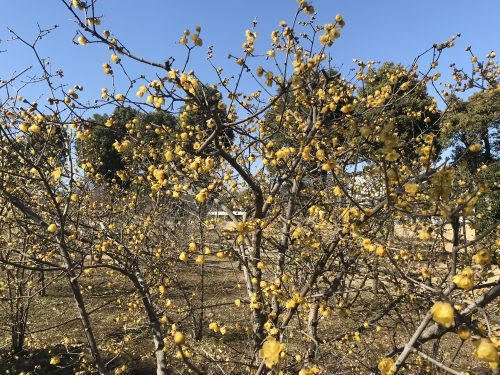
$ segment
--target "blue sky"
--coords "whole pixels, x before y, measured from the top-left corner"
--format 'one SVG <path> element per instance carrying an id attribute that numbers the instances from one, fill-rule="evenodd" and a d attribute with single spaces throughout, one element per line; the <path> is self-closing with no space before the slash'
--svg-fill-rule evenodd
<path id="1" fill-rule="evenodd" d="M 440 66 L 446 76 L 448 62 L 454 61 L 460 66 L 470 67 L 470 56 L 463 50 L 469 43 L 480 58 L 492 50 L 500 52 L 500 32 L 497 25 L 500 12 L 500 0 L 483 0 L 472 2 L 465 0 L 425 0 L 417 1 L 395 0 L 318 0 L 313 3 L 317 11 L 320 25 L 332 21 L 337 13 L 342 14 L 346 22 L 341 37 L 331 49 L 336 65 L 346 70 L 352 66 L 352 59 L 391 61 L 409 64 L 415 56 L 435 43 L 448 39 L 455 33 L 461 32 L 462 36 L 457 42 L 457 47 L 447 51 Z M 109 29 L 137 55 L 161 61 L 173 55 L 180 64 L 186 53 L 177 42 L 184 29 L 201 25 L 204 45 L 193 57 L 193 66 L 202 78 L 214 78 L 205 60 L 208 45 L 215 45 L 214 62 L 219 66 L 228 66 L 227 54 L 240 54 L 245 30 L 250 27 L 255 16 L 258 20 L 257 51 L 266 51 L 270 41 L 269 34 L 281 20 L 291 21 L 297 6 L 295 0 L 213 1 L 122 0 L 98 0 L 97 13 L 103 16 L 103 28 Z M 53 70 L 62 69 L 66 76 L 60 81 L 69 85 L 80 84 L 85 86 L 85 97 L 92 98 L 99 97 L 101 87 L 110 85 L 110 78 L 102 73 L 101 64 L 109 59 L 110 52 L 101 45 L 76 46 L 72 42 L 77 27 L 71 20 L 71 16 L 60 0 L 26 1 L 3 0 L 0 16 L 0 50 L 7 50 L 0 54 L 0 79 L 5 79 L 13 72 L 35 63 L 33 53 L 20 44 L 7 41 L 11 36 L 6 28 L 10 27 L 30 41 L 37 33 L 37 21 L 43 29 L 56 24 L 60 26 L 40 43 L 39 50 L 43 57 L 50 57 Z M 142 72 L 136 65 L 130 64 L 131 72 L 135 74 Z M 37 93 L 32 90 L 27 94 L 33 96 Z"/>

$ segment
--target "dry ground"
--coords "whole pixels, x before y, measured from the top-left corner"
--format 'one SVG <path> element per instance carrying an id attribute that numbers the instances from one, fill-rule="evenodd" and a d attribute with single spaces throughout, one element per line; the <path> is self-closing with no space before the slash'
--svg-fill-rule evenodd
<path id="1" fill-rule="evenodd" d="M 64 279 L 49 286 L 46 296 L 36 298 L 30 313 L 29 326 L 30 333 L 26 352 L 14 357 L 8 353 L 9 338 L 8 332 L 0 331 L 1 354 L 0 363 L 0 374 L 18 374 L 22 372 L 33 374 L 72 374 L 81 368 L 80 354 L 85 348 L 85 342 L 71 295 Z M 127 332 L 122 329 L 123 320 L 117 323 L 115 319 L 124 315 L 117 305 L 117 299 L 133 293 L 133 287 L 123 277 L 101 273 L 94 274 L 91 279 L 86 276 L 81 276 L 81 283 L 85 291 L 87 304 L 99 343 L 106 352 L 106 358 L 114 368 L 126 363 L 129 368 L 129 374 L 153 374 L 152 344 L 148 334 L 147 325 L 143 322 L 129 322 Z M 354 358 L 366 358 L 365 364 L 372 366 L 391 349 L 391 335 L 384 331 L 375 334 L 373 330 L 369 333 L 362 332 L 361 341 L 352 340 L 352 335 L 371 312 L 383 307 L 381 302 L 369 291 L 360 293 L 355 307 L 351 308 L 349 317 L 336 315 L 321 323 L 320 338 L 327 344 L 323 346 L 317 359 L 326 374 L 372 374 L 369 368 L 355 367 Z M 236 307 L 233 302 L 235 298 L 244 298 L 244 290 L 237 287 L 237 264 L 228 260 L 220 260 L 214 257 L 206 263 L 205 294 L 205 304 L 209 306 L 218 305 L 207 310 L 205 314 L 204 335 L 202 342 L 206 354 L 216 360 L 220 349 L 232 355 L 245 348 L 245 341 L 249 340 L 248 336 L 234 329 L 236 322 L 245 327 L 248 323 L 247 309 Z M 197 267 L 186 267 L 179 279 L 183 287 L 175 294 L 166 293 L 176 306 L 184 306 L 184 296 L 194 292 L 199 293 L 200 277 L 192 271 Z M 466 342 L 459 357 L 459 365 L 470 369 L 472 374 L 486 374 L 491 372 L 487 367 L 479 364 L 472 356 L 473 346 Z M 428 367 L 425 361 L 418 363 L 413 356 L 412 368 L 404 373 L 408 374 L 441 373 L 434 368 Z M 207 329 L 210 321 L 230 322 L 228 334 L 222 336 Z M 461 342 L 455 334 L 447 334 L 440 343 L 452 354 Z M 175 315 L 186 332 L 192 332 L 192 316 L 182 311 L 176 311 Z M 188 373 L 179 360 L 172 360 L 176 373 Z M 50 358 L 57 354 L 63 356 L 60 366 L 49 365 Z M 126 334 L 131 338 L 123 348 L 112 344 L 121 341 Z M 244 374 L 244 365 L 234 365 L 232 374 Z M 287 343 L 287 352 L 294 356 L 296 348 L 291 343 Z M 298 373 L 299 367 L 290 367 L 288 374 Z M 391 317 L 387 317 L 378 323 L 382 326 L 390 321 Z M 432 354 L 432 347 L 426 344 L 425 351 Z M 114 359 L 113 349 L 120 349 L 118 356 Z M 64 338 L 71 338 L 69 344 L 63 346 Z M 295 321 L 295 328 L 300 331 L 300 322 Z M 351 337 L 346 342 L 342 338 L 346 335 Z M 403 331 L 412 327 L 399 327 Z M 174 348 L 168 353 L 172 356 Z"/>

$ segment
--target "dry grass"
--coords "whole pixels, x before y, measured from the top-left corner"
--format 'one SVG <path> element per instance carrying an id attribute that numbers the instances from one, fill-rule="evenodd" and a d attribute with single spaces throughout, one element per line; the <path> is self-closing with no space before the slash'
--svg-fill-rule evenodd
<path id="1" fill-rule="evenodd" d="M 0 366 L 0 374 L 18 374 L 22 371 L 33 374 L 72 374 L 81 368 L 80 353 L 85 351 L 85 341 L 71 294 L 66 281 L 62 279 L 48 287 L 46 296 L 35 298 L 30 314 L 29 325 L 30 334 L 26 352 L 14 358 L 5 350 L 9 343 L 7 332 L 0 332 L 0 340 L 4 343 Z M 370 366 L 375 366 L 380 358 L 392 349 L 393 333 L 383 330 L 377 333 L 372 325 L 367 331 L 360 327 L 360 323 L 368 320 L 387 303 L 386 297 L 378 298 L 370 291 L 372 285 L 367 285 L 367 289 L 359 294 L 347 317 L 335 311 L 333 316 L 320 322 L 319 338 L 324 342 L 319 352 L 317 360 L 326 374 L 371 374 Z M 133 293 L 133 287 L 123 277 L 97 272 L 92 277 L 82 276 L 80 280 L 85 292 L 86 303 L 100 344 L 108 361 L 113 359 L 113 343 L 121 342 L 126 334 L 131 338 L 111 363 L 114 368 L 126 363 L 129 367 L 129 374 L 154 374 L 154 361 L 152 357 L 152 346 L 146 322 L 128 323 L 127 332 L 123 331 L 123 322 L 114 320 L 123 314 L 117 307 L 117 299 Z M 237 263 L 210 257 L 205 266 L 205 280 L 204 295 L 206 308 L 201 342 L 188 341 L 189 345 L 204 348 L 200 353 L 215 361 L 224 359 L 241 360 L 240 351 L 246 351 L 251 336 L 235 329 L 236 322 L 243 327 L 249 326 L 248 308 L 234 306 L 233 301 L 237 298 L 245 299 L 244 287 L 238 288 L 238 278 Z M 193 330 L 192 316 L 185 310 L 185 297 L 194 292 L 200 294 L 200 277 L 195 267 L 180 268 L 178 280 L 181 285 L 172 287 L 168 296 L 179 309 L 170 312 L 180 324 L 183 330 L 191 335 Z M 463 347 L 455 368 L 470 368 L 472 374 L 486 374 L 491 372 L 472 358 L 473 346 L 468 341 Z M 293 343 L 304 329 L 299 320 L 293 320 L 290 327 L 296 338 L 286 343 L 289 356 L 288 374 L 297 373 L 301 366 L 293 364 L 292 358 L 300 349 Z M 446 362 L 461 342 L 454 334 L 448 334 L 441 339 L 441 347 L 445 349 L 436 354 Z M 418 361 L 416 356 L 410 356 L 410 368 L 402 373 L 409 374 L 440 373 L 434 368 L 428 367 L 425 361 Z M 227 335 L 211 332 L 207 324 L 213 321 L 228 325 Z M 243 374 L 245 365 L 236 363 L 231 366 L 222 365 L 225 370 L 233 368 L 232 374 Z M 392 325 L 395 316 L 392 312 L 377 323 L 382 327 Z M 172 365 L 176 373 L 188 373 L 179 360 L 172 359 Z M 414 326 L 400 327 L 395 334 L 398 338 L 410 334 Z M 49 365 L 50 357 L 61 354 L 63 358 L 59 366 Z M 169 358 L 173 358 L 175 349 L 170 343 L 168 347 Z M 432 345 L 424 345 L 425 353 L 432 353 Z M 352 338 L 357 329 L 361 333 L 359 341 Z M 62 345 L 65 337 L 72 338 L 69 346 Z M 197 361 L 203 368 L 207 361 L 198 357 Z M 413 324 L 418 324 L 418 317 L 412 317 Z M 367 367 L 359 366 L 359 358 Z M 398 310 L 398 314 L 404 314 L 405 310 Z"/>

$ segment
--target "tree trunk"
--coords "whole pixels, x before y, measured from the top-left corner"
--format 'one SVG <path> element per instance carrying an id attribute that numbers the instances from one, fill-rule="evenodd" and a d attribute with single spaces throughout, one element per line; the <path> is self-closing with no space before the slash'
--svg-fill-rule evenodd
<path id="1" fill-rule="evenodd" d="M 45 277 L 45 273 L 44 271 L 40 271 L 39 276 L 39 287 L 40 289 L 38 294 L 41 296 L 46 296 L 46 290 Z"/>
<path id="2" fill-rule="evenodd" d="M 198 341 L 202 340 L 203 336 L 204 317 L 205 293 L 205 269 L 204 264 L 201 264 L 199 268 L 200 272 L 200 282 L 199 286 L 200 302 L 199 300 L 200 306 L 197 326 L 195 329 L 195 339 Z M 203 252 L 203 246 L 205 241 L 204 232 L 204 223 L 201 219 L 199 222 L 199 232 L 200 236 L 199 245 Z M 200 212 L 199 215 L 200 218 L 205 216 L 204 213 Z"/>
<path id="3" fill-rule="evenodd" d="M 161 330 L 161 325 L 155 308 L 150 296 L 146 283 L 139 272 L 135 272 L 133 282 L 139 292 L 148 317 L 150 331 L 153 339 L 156 362 L 156 375 L 166 375 L 170 374 L 167 368 L 167 362 L 166 355 L 164 348 L 163 336 Z"/>
<path id="4" fill-rule="evenodd" d="M 488 133 L 488 130 L 486 130 L 486 133 L 483 139 L 485 147 L 484 155 L 484 159 L 483 161 L 487 164 L 488 164 L 493 161 L 493 159 L 491 153 L 491 146 Z"/>
<path id="5" fill-rule="evenodd" d="M 68 273 L 68 278 L 71 289 L 73 293 L 74 299 L 78 309 L 80 317 L 81 322 L 84 329 L 84 333 L 86 337 L 93 359 L 99 373 L 103 375 L 107 374 L 105 366 L 100 355 L 99 351 L 93 331 L 88 313 L 86 309 L 80 287 L 76 277 L 74 273 L 71 268 L 67 271 Z"/>
<path id="6" fill-rule="evenodd" d="M 12 351 L 16 354 L 22 352 L 23 348 L 24 348 L 25 334 L 25 324 L 22 323 L 24 322 L 17 322 L 17 324 L 13 325 L 11 328 L 11 347 Z"/>
<path id="7" fill-rule="evenodd" d="M 74 265 L 62 240 L 61 239 L 60 253 L 65 262 L 66 272 L 69 284 L 73 294 L 74 300 L 76 304 L 84 331 L 93 359 L 99 373 L 103 375 L 108 373 L 100 354 L 90 320 L 89 314 L 86 309 L 84 301 L 78 281 L 78 279 L 74 271 Z"/>
<path id="8" fill-rule="evenodd" d="M 280 243 L 278 247 L 278 260 L 275 272 L 275 279 L 278 279 L 282 277 L 285 271 L 285 266 L 286 256 L 290 242 L 291 220 L 294 214 L 296 197 L 297 194 L 301 185 L 301 182 L 294 178 L 290 191 L 285 213 L 285 220 L 282 227 L 280 237 L 281 235 Z M 278 321 L 280 312 L 280 305 L 277 296 L 273 296 L 271 303 L 273 314 L 273 322 L 275 325 Z"/>
<path id="9" fill-rule="evenodd" d="M 309 362 L 315 359 L 316 357 L 318 346 L 318 338 L 317 334 L 318 320 L 319 300 L 316 300 L 311 308 L 309 312 L 307 329 L 309 338 L 311 340 L 308 347 L 307 356 L 307 361 Z"/>

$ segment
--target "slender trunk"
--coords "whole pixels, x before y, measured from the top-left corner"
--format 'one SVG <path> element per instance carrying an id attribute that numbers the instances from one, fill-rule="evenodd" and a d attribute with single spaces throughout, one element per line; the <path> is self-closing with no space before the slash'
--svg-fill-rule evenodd
<path id="1" fill-rule="evenodd" d="M 460 226 L 459 217 L 458 215 L 454 215 L 451 219 L 451 225 L 453 232 L 453 236 L 452 243 L 453 241 L 452 255 L 452 259 L 450 280 L 454 277 L 456 273 L 458 249 L 457 248 L 460 242 Z M 451 280 L 450 282 L 450 286 L 454 285 L 452 281 Z"/>
<path id="2" fill-rule="evenodd" d="M 14 353 L 19 353 L 24 349 L 25 336 L 27 325 L 27 315 L 29 307 L 29 300 L 25 303 L 22 298 L 24 293 L 23 283 L 19 281 L 16 297 L 21 297 L 21 298 L 17 298 L 16 303 L 15 319 L 12 325 L 12 341 L 11 346 Z"/>
<path id="3" fill-rule="evenodd" d="M 200 306 L 197 326 L 197 330 L 195 326 L 195 339 L 200 341 L 203 337 L 204 315 L 205 291 L 205 268 L 203 263 L 199 267 L 200 273 L 200 284 L 199 288 L 200 298 Z M 199 222 L 199 232 L 200 236 L 199 245 L 202 252 L 203 252 L 204 242 L 205 244 L 204 229 L 204 224 L 201 219 Z M 199 215 L 200 218 L 204 216 L 202 212 L 200 212 Z"/>
<path id="4" fill-rule="evenodd" d="M 307 360 L 310 361 L 314 360 L 316 358 L 318 346 L 318 337 L 317 335 L 318 321 L 319 301 L 315 299 L 314 303 L 309 312 L 308 319 L 307 329 L 310 342 L 308 347 L 307 356 Z"/>
<path id="5" fill-rule="evenodd" d="M 467 226 L 466 219 L 464 216 L 462 219 L 462 224 L 463 238 L 463 242 L 464 244 L 467 243 Z M 468 254 L 468 249 L 466 246 L 464 250 L 464 255 L 467 256 Z"/>
<path id="6" fill-rule="evenodd" d="M 107 374 L 106 368 L 99 351 L 88 313 L 86 309 L 80 286 L 79 287 L 78 279 L 74 271 L 74 267 L 67 250 L 62 242 L 60 248 L 60 253 L 65 263 L 67 277 L 73 296 L 76 305 L 79 313 L 80 318 L 93 360 L 100 374 Z"/>
<path id="7" fill-rule="evenodd" d="M 90 320 L 90 318 L 86 309 L 84 301 L 79 284 L 75 275 L 71 268 L 68 272 L 68 279 L 79 314 L 80 318 L 84 331 L 94 362 L 100 374 L 107 374 L 105 366 L 100 354 Z"/>
<path id="8" fill-rule="evenodd" d="M 205 271 L 204 266 L 202 263 L 200 266 L 200 310 L 197 325 L 198 326 L 195 333 L 195 339 L 200 341 L 203 337 L 204 312 L 204 300 L 205 298 L 204 293 Z"/>
<path id="9" fill-rule="evenodd" d="M 263 302 L 262 288 L 259 286 L 262 279 L 262 271 L 257 267 L 257 263 L 261 260 L 261 253 L 262 231 L 263 230 L 259 229 L 254 233 L 252 243 L 254 247 L 250 250 L 251 256 L 251 260 L 250 264 L 252 273 L 256 277 L 257 281 L 255 291 L 259 302 Z M 267 319 L 263 306 L 259 309 L 254 309 L 252 314 L 253 320 L 253 326 L 254 346 L 255 352 L 260 348 L 265 338 L 264 331 L 264 325 Z"/>
<path id="10" fill-rule="evenodd" d="M 141 295 L 141 298 L 148 317 L 150 330 L 154 345 L 154 350 L 156 361 L 156 375 L 167 375 L 170 373 L 167 368 L 167 362 L 166 355 L 164 348 L 163 336 L 161 330 L 161 326 L 156 309 L 151 299 L 146 283 L 139 272 L 135 272 L 132 281 Z"/>
<path id="11" fill-rule="evenodd" d="M 20 353 L 23 349 L 24 348 L 25 336 L 26 326 L 23 321 L 18 322 L 12 326 L 12 332 L 11 336 L 12 342 L 11 347 L 14 353 Z"/>
<path id="12" fill-rule="evenodd" d="M 375 262 L 375 270 L 373 276 L 373 285 L 372 287 L 374 295 L 378 295 L 379 291 L 379 274 L 376 270 L 378 269 L 378 259 L 376 259 Z"/>
<path id="13" fill-rule="evenodd" d="M 45 273 L 44 271 L 40 271 L 39 276 L 39 289 L 40 289 L 38 294 L 41 296 L 46 296 L 46 292 L 45 277 Z"/>
<path id="14" fill-rule="evenodd" d="M 296 196 L 299 190 L 300 182 L 294 179 L 286 207 L 285 218 L 281 231 L 281 237 L 278 249 L 278 260 L 275 273 L 275 279 L 281 278 L 285 271 L 285 262 L 290 240 L 291 222 L 294 212 Z M 273 312 L 273 323 L 277 324 L 280 312 L 279 302 L 277 296 L 273 296 L 271 303 Z"/>
<path id="15" fill-rule="evenodd" d="M 493 161 L 493 159 L 491 153 L 491 146 L 488 134 L 488 132 L 486 129 L 486 134 L 483 138 L 483 139 L 485 146 L 484 159 L 483 161 L 488 164 L 489 163 Z"/>

